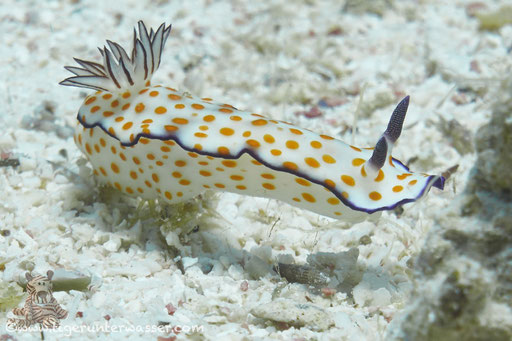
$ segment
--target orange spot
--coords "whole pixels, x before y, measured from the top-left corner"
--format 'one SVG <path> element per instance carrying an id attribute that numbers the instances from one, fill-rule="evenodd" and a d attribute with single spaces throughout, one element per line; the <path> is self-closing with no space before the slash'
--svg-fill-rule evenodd
<path id="1" fill-rule="evenodd" d="M 156 159 L 155 158 L 155 156 L 153 154 L 149 153 L 146 155 L 147 159 L 152 160 Z"/>
<path id="2" fill-rule="evenodd" d="M 162 106 L 157 106 L 159 107 L 155 108 L 154 112 L 157 114 L 163 114 L 167 112 L 167 109 L 166 108 Z"/>
<path id="3" fill-rule="evenodd" d="M 140 91 L 139 90 L 139 94 L 142 94 L 148 91 L 150 89 L 146 88 L 144 89 Z"/>
<path id="4" fill-rule="evenodd" d="M 233 110 L 226 108 L 220 108 L 219 111 L 225 113 L 232 113 L 233 111 Z"/>
<path id="5" fill-rule="evenodd" d="M 119 190 L 121 191 L 122 189 L 121 185 L 117 182 L 114 182 L 114 186 Z"/>
<path id="6" fill-rule="evenodd" d="M 185 107 L 185 105 L 181 103 L 177 104 L 174 106 L 176 109 L 184 109 Z"/>
<path id="7" fill-rule="evenodd" d="M 395 167 L 395 165 L 394 165 L 392 156 L 389 156 L 388 160 L 390 165 L 390 166 Z"/>
<path id="8" fill-rule="evenodd" d="M 285 168 L 292 170 L 297 170 L 298 168 L 298 167 L 295 163 L 291 162 L 284 162 L 283 165 Z"/>
<path id="9" fill-rule="evenodd" d="M 364 178 L 365 176 L 366 178 L 367 174 L 365 170 L 364 166 L 362 166 L 361 169 L 361 174 Z"/>
<path id="10" fill-rule="evenodd" d="M 370 199 L 375 200 L 373 201 L 377 201 L 381 199 L 382 197 L 383 196 L 379 193 L 374 191 L 369 194 Z"/>
<path id="11" fill-rule="evenodd" d="M 100 138 L 99 141 L 101 146 L 104 147 L 106 146 L 106 141 L 102 138 Z"/>
<path id="12" fill-rule="evenodd" d="M 191 107 L 197 110 L 201 110 L 205 108 L 204 107 L 203 105 L 194 103 L 195 104 L 190 105 L 193 106 Z"/>
<path id="13" fill-rule="evenodd" d="M 116 163 L 111 163 L 111 168 L 114 173 L 118 173 L 120 172 L 119 168 Z"/>
<path id="14" fill-rule="evenodd" d="M 92 150 L 89 144 L 87 143 L 85 144 L 85 148 L 87 152 L 87 153 L 92 154 Z"/>
<path id="15" fill-rule="evenodd" d="M 203 176 L 208 177 L 212 175 L 211 172 L 203 170 L 199 171 L 199 174 Z"/>
<path id="16" fill-rule="evenodd" d="M 272 184 L 268 183 L 263 183 L 262 186 L 263 187 L 268 190 L 274 190 L 275 188 L 276 187 Z"/>
<path id="17" fill-rule="evenodd" d="M 270 144 L 275 142 L 275 138 L 272 135 L 266 134 L 263 137 L 264 141 Z"/>
<path id="18" fill-rule="evenodd" d="M 299 184 L 303 186 L 307 186 L 305 187 L 311 186 L 311 182 L 308 181 L 302 178 L 295 178 L 295 181 Z"/>
<path id="19" fill-rule="evenodd" d="M 316 168 L 320 167 L 320 166 L 319 162 L 315 159 L 310 157 L 308 157 L 303 160 L 310 166 L 314 168 Z"/>
<path id="20" fill-rule="evenodd" d="M 376 178 L 375 177 L 374 181 L 379 182 L 383 180 L 384 178 L 384 171 L 383 173 L 382 169 L 380 169 L 378 174 Z"/>
<path id="21" fill-rule="evenodd" d="M 165 124 L 164 129 L 169 132 L 173 132 L 179 129 L 177 126 L 171 125 L 166 125 Z"/>
<path id="22" fill-rule="evenodd" d="M 194 147 L 194 149 L 198 150 L 202 150 L 203 148 L 201 144 L 195 144 Z"/>
<path id="23" fill-rule="evenodd" d="M 132 159 L 135 164 L 140 165 L 141 163 L 142 162 L 138 159 L 140 158 L 134 157 Z"/>
<path id="24" fill-rule="evenodd" d="M 356 151 L 361 152 L 361 149 L 357 147 L 353 146 L 351 146 L 349 147 Z"/>
<path id="25" fill-rule="evenodd" d="M 169 200 L 172 200 L 172 194 L 170 192 L 166 191 L 164 193 L 165 197 Z"/>
<path id="26" fill-rule="evenodd" d="M 230 136 L 234 134 L 234 130 L 233 129 L 224 127 L 219 130 L 220 133 L 226 136 Z"/>
<path id="27" fill-rule="evenodd" d="M 413 175 L 410 173 L 403 173 L 405 174 L 397 175 L 397 179 L 402 180 L 406 179 L 407 177 Z"/>
<path id="28" fill-rule="evenodd" d="M 142 188 L 138 187 L 137 190 L 139 193 L 143 193 L 144 192 Z"/>
<path id="29" fill-rule="evenodd" d="M 139 142 L 143 144 L 148 144 L 150 143 L 149 139 L 145 138 L 140 138 Z"/>
<path id="30" fill-rule="evenodd" d="M 115 154 L 117 153 L 117 149 L 113 146 L 111 146 L 111 151 L 114 155 Z"/>
<path id="31" fill-rule="evenodd" d="M 100 106 L 93 106 L 90 110 L 91 113 L 93 113 L 97 112 L 100 108 Z"/>
<path id="32" fill-rule="evenodd" d="M 298 135 L 302 135 L 303 133 L 303 132 L 299 130 L 294 128 L 291 128 L 289 129 L 291 133 Z"/>
<path id="33" fill-rule="evenodd" d="M 130 177 L 135 180 L 139 177 L 138 176 L 136 172 L 135 171 L 131 171 L 130 173 Z"/>
<path id="34" fill-rule="evenodd" d="M 239 175 L 231 175 L 230 178 L 235 181 L 240 181 L 244 179 L 244 177 Z"/>
<path id="35" fill-rule="evenodd" d="M 84 102 L 85 105 L 89 105 L 95 101 L 96 99 L 96 97 L 94 96 L 90 97 Z"/>
<path id="36" fill-rule="evenodd" d="M 197 132 L 193 135 L 199 138 L 204 138 L 208 137 L 208 135 L 204 133 L 198 132 Z"/>
<path id="37" fill-rule="evenodd" d="M 318 141 L 311 141 L 310 145 L 314 148 L 318 149 L 322 147 L 322 143 Z"/>
<path id="38" fill-rule="evenodd" d="M 100 172 L 101 172 L 105 177 L 107 174 L 104 168 L 103 167 L 99 167 Z"/>
<path id="39" fill-rule="evenodd" d="M 147 187 L 151 188 L 152 186 L 152 184 L 147 180 L 143 183 L 145 183 Z"/>
<path id="40" fill-rule="evenodd" d="M 251 164 L 252 162 L 253 164 L 259 166 L 263 164 L 255 160 L 251 160 Z"/>
<path id="41" fill-rule="evenodd" d="M 272 149 L 271 152 L 272 155 L 277 156 L 281 155 L 282 153 L 280 150 L 276 149 Z"/>
<path id="42" fill-rule="evenodd" d="M 416 184 L 417 182 L 417 180 L 412 180 L 407 184 L 411 186 Z"/>
<path id="43" fill-rule="evenodd" d="M 160 182 L 159 181 L 159 178 L 157 174 L 155 173 L 153 173 L 152 176 L 153 181 L 156 183 Z"/>
<path id="44" fill-rule="evenodd" d="M 222 146 L 218 148 L 218 153 L 222 155 L 228 155 L 230 152 L 228 148 L 223 146 Z"/>
<path id="45" fill-rule="evenodd" d="M 173 171 L 172 176 L 176 178 L 181 178 L 182 176 L 183 175 L 179 172 L 174 172 Z"/>
<path id="46" fill-rule="evenodd" d="M 181 96 L 174 94 L 169 94 L 168 97 L 169 99 L 174 100 L 178 100 L 182 98 Z"/>
<path id="47" fill-rule="evenodd" d="M 201 100 L 209 102 L 210 101 L 212 101 L 212 99 L 210 98 L 201 98 Z"/>
<path id="48" fill-rule="evenodd" d="M 291 199 L 297 202 L 301 202 L 301 200 L 299 198 L 295 197 Z"/>
<path id="49" fill-rule="evenodd" d="M 199 161 L 198 164 L 201 165 L 205 166 L 209 164 L 207 161 Z"/>
<path id="50" fill-rule="evenodd" d="M 219 188 L 225 188 L 225 185 L 223 184 L 217 183 L 213 185 L 216 187 Z"/>
<path id="51" fill-rule="evenodd" d="M 236 188 L 240 190 L 245 190 L 247 187 L 243 185 L 237 185 Z"/>
<path id="52" fill-rule="evenodd" d="M 136 113 L 140 113 L 145 109 L 145 105 L 142 103 L 138 103 L 135 107 L 135 111 Z"/>
<path id="53" fill-rule="evenodd" d="M 112 94 L 105 94 L 101 97 L 106 100 L 107 100 L 111 98 L 112 96 Z"/>
<path id="54" fill-rule="evenodd" d="M 275 176 L 271 174 L 267 173 L 263 173 L 262 175 L 261 173 L 261 177 L 265 178 L 266 179 L 275 179 Z"/>
<path id="55" fill-rule="evenodd" d="M 336 205 L 340 203 L 340 200 L 336 198 L 332 197 L 328 199 L 327 198 L 327 202 L 332 205 Z"/>
<path id="56" fill-rule="evenodd" d="M 183 193 L 182 192 L 178 192 L 175 194 L 179 197 L 182 197 L 183 195 Z"/>
<path id="57" fill-rule="evenodd" d="M 111 102 L 111 107 L 114 108 L 118 106 L 119 105 L 119 101 L 117 100 L 115 100 Z"/>
<path id="58" fill-rule="evenodd" d="M 360 165 L 365 163 L 365 160 L 360 158 L 354 158 L 352 161 L 352 165 L 355 166 L 360 166 Z"/>
<path id="59" fill-rule="evenodd" d="M 251 139 L 246 141 L 249 146 L 256 148 L 260 147 L 260 143 L 257 141 L 253 139 Z"/>
<path id="60" fill-rule="evenodd" d="M 397 193 L 402 191 L 403 190 L 403 186 L 397 185 L 398 186 L 394 186 L 392 189 L 394 193 L 395 192 Z"/>
<path id="61" fill-rule="evenodd" d="M 191 152 L 189 152 L 188 155 L 193 158 L 197 158 L 198 156 L 198 154 Z"/>
<path id="62" fill-rule="evenodd" d="M 322 158 L 325 163 L 332 164 L 336 163 L 336 161 L 331 155 L 325 154 L 322 157 Z"/>
<path id="63" fill-rule="evenodd" d="M 247 137 L 251 136 L 251 132 L 249 131 L 245 131 L 242 135 L 244 136 L 242 137 Z"/>
<path id="64" fill-rule="evenodd" d="M 333 188 L 335 187 L 335 185 L 334 181 L 330 180 L 331 179 L 326 179 L 324 182 L 328 187 Z"/>
<path id="65" fill-rule="evenodd" d="M 240 121 L 243 119 L 239 116 L 233 115 L 229 117 L 231 120 L 236 121 Z"/>
<path id="66" fill-rule="evenodd" d="M 355 180 L 350 176 L 346 175 L 342 175 L 341 178 L 342 181 L 349 186 L 355 186 Z"/>
<path id="67" fill-rule="evenodd" d="M 177 160 L 175 163 L 176 166 L 178 167 L 182 167 L 186 166 L 186 162 L 182 160 Z"/>
<path id="68" fill-rule="evenodd" d="M 94 146 L 95 151 L 98 153 L 100 152 L 100 148 L 96 143 Z"/>
<path id="69" fill-rule="evenodd" d="M 81 146 L 82 144 L 82 138 L 81 134 L 78 134 L 78 141 Z"/>
<path id="70" fill-rule="evenodd" d="M 199 129 L 203 131 L 206 131 L 210 128 L 208 126 L 204 125 L 200 126 L 199 125 Z"/>
<path id="71" fill-rule="evenodd" d="M 299 145 L 296 141 L 292 140 L 288 140 L 286 143 L 286 147 L 290 149 L 296 149 L 300 146 Z"/>
<path id="72" fill-rule="evenodd" d="M 326 140 L 334 140 L 334 138 L 330 136 L 324 135 L 320 135 L 320 137 Z"/>
<path id="73" fill-rule="evenodd" d="M 124 161 L 126 161 L 126 157 L 121 151 L 119 154 L 120 158 Z"/>
<path id="74" fill-rule="evenodd" d="M 109 117 L 115 114 L 114 113 L 113 111 L 104 111 L 103 114 L 104 117 Z"/>
<path id="75" fill-rule="evenodd" d="M 255 126 L 262 126 L 267 124 L 268 123 L 267 120 L 261 119 L 256 119 L 258 120 L 254 120 L 250 123 L 253 124 Z"/>
<path id="76" fill-rule="evenodd" d="M 203 117 L 203 120 L 206 122 L 211 122 L 215 120 L 215 116 L 211 115 L 207 115 Z"/>
<path id="77" fill-rule="evenodd" d="M 225 166 L 229 168 L 233 168 L 237 166 L 237 162 L 232 160 L 223 160 L 221 163 Z"/>
<path id="78" fill-rule="evenodd" d="M 131 95 L 132 94 L 128 91 L 122 94 L 123 99 L 124 97 L 125 99 L 130 97 Z"/>
<path id="79" fill-rule="evenodd" d="M 163 162 L 161 161 L 156 161 L 156 163 L 155 161 L 156 165 L 161 166 L 163 166 Z"/>
<path id="80" fill-rule="evenodd" d="M 347 192 L 342 192 L 341 194 L 343 198 L 348 199 L 349 195 Z"/>
<path id="81" fill-rule="evenodd" d="M 122 106 L 122 110 L 127 110 L 131 105 L 131 103 L 127 103 Z"/>
<path id="82" fill-rule="evenodd" d="M 160 148 L 162 152 L 169 152 L 172 150 L 167 146 L 161 146 Z"/>
<path id="83" fill-rule="evenodd" d="M 316 202 L 316 201 L 315 197 L 308 193 L 302 193 L 302 196 L 304 199 L 305 200 L 312 203 Z"/>
<path id="84" fill-rule="evenodd" d="M 154 97 L 158 96 L 159 94 L 159 92 L 157 91 L 151 91 L 149 94 L 149 96 Z"/>
<path id="85" fill-rule="evenodd" d="M 120 117 L 115 118 L 115 122 L 120 122 L 124 120 L 124 117 L 122 116 L 118 116 Z"/>
<path id="86" fill-rule="evenodd" d="M 175 118 L 171 121 L 177 124 L 183 124 L 181 125 L 187 124 L 190 122 L 187 119 L 183 118 Z"/>
<path id="87" fill-rule="evenodd" d="M 147 124 L 153 123 L 153 120 L 151 119 L 146 119 L 142 121 L 142 123 Z"/>
<path id="88" fill-rule="evenodd" d="M 124 124 L 122 128 L 125 130 L 126 130 L 130 129 L 133 125 L 133 122 L 128 122 Z"/>

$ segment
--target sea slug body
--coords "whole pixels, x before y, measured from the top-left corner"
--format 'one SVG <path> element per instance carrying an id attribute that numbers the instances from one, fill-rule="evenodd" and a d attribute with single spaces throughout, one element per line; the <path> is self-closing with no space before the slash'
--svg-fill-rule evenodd
<path id="1" fill-rule="evenodd" d="M 75 142 L 91 163 L 100 180 L 126 193 L 148 199 L 156 198 L 172 203 L 189 199 L 208 189 L 277 199 L 328 217 L 350 221 L 363 220 L 370 214 L 415 201 L 427 193 L 431 186 L 444 189 L 444 177 L 412 173 L 405 165 L 391 156 L 391 148 L 400 135 L 410 97 L 403 98 L 393 113 L 388 126 L 375 148 L 358 148 L 331 137 L 253 113 L 239 110 L 228 104 L 218 103 L 209 98 L 198 98 L 170 87 L 150 84 L 151 75 L 158 69 L 163 48 L 172 27 L 162 24 L 155 33 L 151 28 L 149 34 L 143 23 L 139 22 L 139 37 L 134 31 L 134 46 L 130 57 L 120 45 L 107 40 L 110 49 L 100 49 L 104 64 L 75 59 L 82 67 L 65 67 L 76 76 L 65 79 L 59 84 L 96 89 L 96 93 L 87 97 L 79 110 Z"/>

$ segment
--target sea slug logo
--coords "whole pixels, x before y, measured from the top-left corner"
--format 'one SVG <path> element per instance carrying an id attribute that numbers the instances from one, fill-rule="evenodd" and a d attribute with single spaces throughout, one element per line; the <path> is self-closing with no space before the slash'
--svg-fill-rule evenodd
<path id="1" fill-rule="evenodd" d="M 15 330 L 25 330 L 35 324 L 40 324 L 41 328 L 50 329 L 58 328 L 60 324 L 60 320 L 67 317 L 68 312 L 61 307 L 53 296 L 51 280 L 53 276 L 53 271 L 49 270 L 46 276 L 39 275 L 34 277 L 28 272 L 25 275 L 28 282 L 26 288 L 28 295 L 23 308 L 14 308 L 11 313 L 22 318 L 9 318 L 7 322 L 8 329 Z"/>

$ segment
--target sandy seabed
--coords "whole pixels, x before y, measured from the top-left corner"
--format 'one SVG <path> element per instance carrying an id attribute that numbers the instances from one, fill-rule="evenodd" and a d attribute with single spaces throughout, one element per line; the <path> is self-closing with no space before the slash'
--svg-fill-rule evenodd
<path id="1" fill-rule="evenodd" d="M 489 102 L 500 79 L 511 70 L 512 25 L 491 32 L 478 30 L 478 21 L 471 15 L 474 8 L 497 9 L 501 2 L 479 3 L 472 1 L 162 1 L 120 1 L 115 4 L 97 1 L 4 1 L 0 5 L 1 52 L 0 57 L 0 151 L 4 162 L 0 168 L 0 287 L 16 282 L 27 271 L 44 274 L 50 268 L 59 276 L 90 277 L 92 281 L 87 290 L 57 291 L 53 295 L 69 313 L 60 332 L 45 332 L 45 340 L 118 339 L 172 339 L 381 340 L 399 337 L 401 324 L 396 323 L 412 298 L 414 262 L 432 228 L 465 187 L 476 158 L 469 138 L 452 136 L 446 122 L 459 122 L 458 129 L 470 137 L 490 118 Z M 404 206 L 404 211 L 384 212 L 379 220 L 352 224 L 339 222 L 272 200 L 220 193 L 205 201 L 191 204 L 198 216 L 176 219 L 186 207 L 160 209 L 97 186 L 89 164 L 73 142 L 76 113 L 88 90 L 58 86 L 58 82 L 70 75 L 62 67 L 73 63 L 72 57 L 99 61 L 97 49 L 107 38 L 131 49 L 132 29 L 140 19 L 153 28 L 164 22 L 174 25 L 152 84 L 163 84 L 292 123 L 364 147 L 373 146 L 384 129 L 395 104 L 408 93 L 412 97 L 403 132 L 392 154 L 415 170 L 437 175 L 458 164 L 442 192 L 434 188 L 424 200 Z M 342 291 L 316 290 L 299 283 L 289 283 L 264 267 L 286 258 L 303 265 L 309 256 L 320 252 L 343 253 L 355 248 L 359 251 L 353 270 L 358 279 Z M 6 332 L 7 312 L 0 312 L 0 340 L 30 340 L 40 336 L 38 332 Z M 355 112 L 362 94 L 356 132 L 352 135 Z M 19 160 L 18 167 L 4 160 Z"/>

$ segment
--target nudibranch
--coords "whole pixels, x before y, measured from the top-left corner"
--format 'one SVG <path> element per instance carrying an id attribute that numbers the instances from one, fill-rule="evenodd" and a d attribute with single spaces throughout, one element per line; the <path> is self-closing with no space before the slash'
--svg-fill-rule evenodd
<path id="1" fill-rule="evenodd" d="M 328 217 L 350 221 L 364 220 L 369 214 L 393 208 L 419 199 L 433 186 L 443 190 L 444 177 L 411 172 L 407 166 L 391 156 L 391 150 L 400 135 L 410 98 L 405 96 L 393 112 L 387 128 L 374 148 L 358 148 L 331 137 L 247 111 L 241 111 L 228 104 L 218 103 L 209 98 L 198 98 L 170 87 L 149 84 L 152 75 L 159 67 L 164 46 L 172 28 L 163 24 L 155 31 L 148 32 L 144 24 L 140 21 L 134 35 L 131 56 L 118 44 L 107 40 L 108 46 L 100 50 L 104 63 L 74 59 L 81 67 L 65 67 L 75 75 L 64 80 L 59 84 L 98 90 L 85 99 L 79 110 L 75 142 L 88 159 L 100 181 L 131 195 L 174 203 L 189 199 L 206 190 L 227 191 L 247 195 L 277 199 Z"/>

